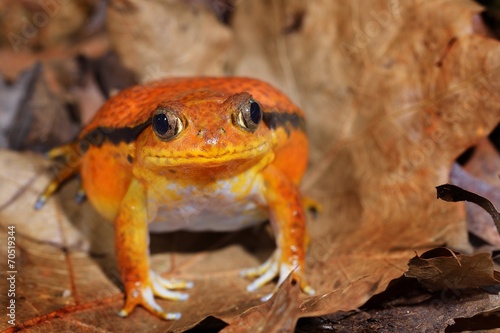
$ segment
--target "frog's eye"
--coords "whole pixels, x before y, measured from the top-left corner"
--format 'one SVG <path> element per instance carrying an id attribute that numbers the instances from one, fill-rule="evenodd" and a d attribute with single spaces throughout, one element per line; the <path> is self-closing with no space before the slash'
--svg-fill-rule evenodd
<path id="1" fill-rule="evenodd" d="M 262 120 L 263 114 L 261 107 L 259 103 L 253 100 L 249 100 L 248 102 L 242 105 L 239 111 L 236 116 L 236 123 L 243 129 L 247 131 L 254 132 Z"/>
<path id="2" fill-rule="evenodd" d="M 155 114 L 152 119 L 152 126 L 155 133 L 160 140 L 165 141 L 171 140 L 181 133 L 184 128 L 184 124 L 181 118 L 174 112 L 165 108 L 158 108 Z"/>

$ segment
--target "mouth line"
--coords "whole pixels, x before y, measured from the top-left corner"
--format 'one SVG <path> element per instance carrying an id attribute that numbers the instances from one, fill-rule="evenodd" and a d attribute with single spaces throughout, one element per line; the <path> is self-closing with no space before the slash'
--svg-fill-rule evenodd
<path id="1" fill-rule="evenodd" d="M 166 163 L 169 164 L 191 164 L 194 162 L 199 162 L 203 163 L 231 161 L 243 158 L 253 158 L 260 155 L 264 154 L 266 150 L 261 149 L 267 147 L 269 143 L 263 143 L 257 146 L 242 150 L 235 150 L 231 151 L 227 150 L 222 152 L 215 155 L 205 154 L 194 154 L 188 153 L 181 155 L 150 155 L 146 156 L 146 160 L 163 161 L 169 161 L 174 163 Z"/>

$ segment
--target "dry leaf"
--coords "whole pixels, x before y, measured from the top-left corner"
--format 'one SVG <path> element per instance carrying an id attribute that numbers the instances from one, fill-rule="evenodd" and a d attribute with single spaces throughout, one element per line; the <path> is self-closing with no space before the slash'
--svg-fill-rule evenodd
<path id="1" fill-rule="evenodd" d="M 15 52 L 19 52 L 32 49 L 37 50 L 56 46 L 58 44 L 62 44 L 75 41 L 76 37 L 86 28 L 87 21 L 91 16 L 97 1 L 93 0 L 61 1 L 56 1 L 47 0 L 41 1 L 29 0 L 21 1 L 5 0 L 0 5 L 0 10 L 3 14 L 0 18 L 0 28 L 4 33 L 0 35 L 0 47 L 4 47 L 12 48 Z"/>
<path id="2" fill-rule="evenodd" d="M 7 133 L 22 106 L 26 99 L 26 94 L 33 83 L 34 77 L 38 75 L 40 70 L 40 66 L 34 66 L 34 67 L 22 74 L 16 82 L 11 84 L 7 84 L 4 79 L 0 76 L 0 148 L 8 148 L 8 137 Z"/>
<path id="3" fill-rule="evenodd" d="M 117 54 L 113 52 L 108 53 L 95 59 L 92 59 L 81 57 L 81 61 L 87 72 L 95 76 L 100 89 L 108 98 L 121 90 L 136 84 L 138 83 L 133 73 L 125 68 Z M 84 79 L 85 83 L 87 83 L 88 79 Z"/>
<path id="4" fill-rule="evenodd" d="M 472 155 L 463 167 L 465 171 L 469 173 L 473 176 L 479 178 L 493 186 L 500 186 L 499 174 L 500 172 L 500 157 L 498 152 L 490 140 L 486 138 L 482 140 L 474 147 Z"/>
<path id="5" fill-rule="evenodd" d="M 228 28 L 223 26 L 217 19 L 212 10 L 199 3 L 191 4 L 185 1 L 147 1 L 129 0 L 125 1 L 113 0 L 110 4 L 108 14 L 108 27 L 113 45 L 127 67 L 135 71 L 143 82 L 171 76 L 202 75 L 221 75 L 225 73 L 222 69 L 225 63 L 231 40 L 231 34 Z"/>
<path id="6" fill-rule="evenodd" d="M 499 272 L 493 272 L 491 258 L 469 257 L 454 253 L 448 249 L 442 248 L 432 250 L 425 253 L 420 257 L 415 257 L 410 263 L 410 270 L 403 276 L 392 281 L 384 292 L 374 296 L 358 310 L 350 311 L 341 311 L 333 314 L 299 320 L 295 333 L 320 332 L 322 327 L 327 332 L 344 330 L 356 332 L 374 331 L 393 332 L 421 331 L 426 332 L 461 332 L 465 330 L 475 330 L 497 328 L 498 310 L 500 303 L 498 295 L 498 284 L 485 288 L 476 288 L 481 284 L 481 280 L 476 281 L 469 276 L 476 274 L 470 269 L 463 268 L 449 270 L 441 273 L 435 271 L 451 266 L 447 259 L 470 263 L 476 260 L 489 267 L 488 271 L 497 277 Z M 429 267 L 430 274 L 435 273 L 434 277 L 445 287 L 432 293 L 422 287 L 418 280 L 405 276 L 412 272 L 418 272 L 418 277 L 423 279 L 424 285 L 430 282 L 427 278 L 429 274 L 428 270 L 420 268 L 421 261 L 437 258 L 446 260 L 444 266 L 436 262 L 425 262 Z M 465 278 L 470 289 L 460 280 L 463 275 L 469 275 Z M 416 265 L 412 265 L 412 261 L 416 260 L 420 261 Z M 451 258 L 450 253 L 456 256 Z"/>
<path id="7" fill-rule="evenodd" d="M 43 68 L 36 66 L 38 68 L 21 105 L 9 128 L 8 135 L 10 149 L 21 150 L 30 149 L 38 151 L 45 151 L 50 148 L 72 140 L 77 134 L 79 130 L 75 123 L 70 119 L 70 115 L 66 110 L 63 99 L 55 94 L 51 91 L 43 74 Z"/>
<path id="8" fill-rule="evenodd" d="M 477 289 L 456 291 L 447 290 L 436 294 L 420 304 L 412 304 L 384 307 L 364 308 L 360 311 L 353 311 L 309 319 L 301 319 L 297 326 L 296 333 L 317 332 L 381 332 L 389 333 L 412 332 L 430 332 L 435 333 L 473 331 L 484 329 L 498 328 L 498 316 L 492 318 L 493 322 L 489 321 L 486 316 L 481 316 L 473 321 L 464 319 L 480 314 L 497 309 L 500 305 L 499 299 Z M 467 322 L 469 327 L 465 326 L 463 322 Z M 323 331 L 317 328 L 325 328 Z"/>
<path id="9" fill-rule="evenodd" d="M 435 199 L 434 186 L 448 182 L 449 171 L 455 158 L 489 132 L 500 120 L 499 78 L 500 44 L 477 29 L 481 7 L 469 0 L 447 0 L 432 2 L 399 2 L 390 0 L 338 2 L 323 0 L 314 2 L 262 0 L 236 2 L 229 26 L 223 26 L 207 7 L 173 0 L 166 2 L 129 0 L 111 2 L 108 21 L 111 37 L 124 63 L 144 80 L 163 75 L 231 74 L 256 76 L 276 84 L 306 110 L 311 141 L 311 168 L 304 182 L 305 193 L 319 200 L 324 208 L 318 220 L 310 222 L 312 240 L 307 262 L 309 281 L 319 293 L 314 297 L 299 296 L 300 311 L 289 320 L 357 308 L 406 271 L 406 264 L 416 249 L 420 251 L 442 244 L 469 252 L 463 204 L 450 205 Z M 34 282 L 19 278 L 20 293 L 27 301 L 19 303 L 18 325 L 22 328 L 87 330 L 184 331 L 210 315 L 236 324 L 244 311 L 254 306 L 279 308 L 280 304 L 260 305 L 259 297 L 272 290 L 272 285 L 252 295 L 245 291 L 246 281 L 238 276 L 238 269 L 260 263 L 272 252 L 272 242 L 265 230 L 247 231 L 234 234 L 208 234 L 190 235 L 179 233 L 158 237 L 171 252 L 158 251 L 153 257 L 153 267 L 161 273 L 194 280 L 195 286 L 188 301 L 181 303 L 159 301 L 166 310 L 181 311 L 184 316 L 179 322 L 162 322 L 140 309 L 124 320 L 115 316 L 123 301 L 112 279 L 114 275 L 110 250 L 95 251 L 103 260 L 92 259 L 78 248 L 67 252 L 52 246 L 60 272 L 72 272 L 56 278 L 53 272 L 40 274 Z M 11 210 L 6 220 L 4 209 L 0 211 L 1 226 L 33 219 L 27 210 L 20 217 L 13 212 L 31 207 L 37 187 L 22 196 L 15 188 L 5 194 Z M 13 172 L 8 163 L 2 169 L 2 179 L 23 188 L 27 184 L 16 180 L 36 179 L 38 167 L 34 167 L 22 178 L 12 177 Z M 90 209 L 86 206 L 70 217 L 71 223 L 84 229 L 100 220 L 96 217 L 89 219 Z M 67 233 L 58 223 L 44 227 L 50 238 Z M 38 271 L 47 265 L 30 251 L 30 269 Z M 68 210 L 54 209 L 53 215 L 43 221 L 60 221 Z M 110 245 L 110 238 L 93 239 L 91 246 Z M 37 283 L 37 301 L 30 301 L 32 283 Z M 24 244 L 28 232 L 28 228 L 18 234 L 20 244 Z M 60 294 L 60 289 L 66 290 L 67 280 L 72 282 L 69 293 Z M 68 198 L 60 196 L 63 207 L 67 207 Z M 37 248 L 27 240 L 23 248 Z M 490 296 L 495 303 L 499 296 Z M 288 303 L 281 306 L 293 309 Z"/>
<path id="10" fill-rule="evenodd" d="M 263 332 L 269 333 L 292 332 L 295 327 L 297 314 L 299 310 L 297 300 L 301 291 L 299 285 L 291 283 L 290 277 L 280 287 L 269 301 L 250 309 L 243 313 L 235 321 L 229 321 L 230 325 L 221 331 L 221 333 L 232 333 L 255 332 L 256 328 Z"/>
<path id="11" fill-rule="evenodd" d="M 43 161 L 41 156 L 30 153 L 23 155 L 0 149 L 0 182 L 1 186 L 0 197 L 0 226 L 6 230 L 7 225 L 15 225 L 18 234 L 36 242 L 52 244 L 58 248 L 74 248 L 87 249 L 86 241 L 81 227 L 75 228 L 73 216 L 65 214 L 56 200 L 51 201 L 44 210 L 35 211 L 33 206 L 34 200 L 47 184 L 50 174 L 49 163 Z"/>
<path id="12" fill-rule="evenodd" d="M 454 325 L 450 327 L 450 332 L 462 332 L 476 330 L 490 330 L 498 328 L 498 323 L 500 319 L 500 313 L 498 308 L 492 311 L 486 311 L 477 315 L 473 316 L 465 316 L 461 318 L 456 318 Z"/>
<path id="13" fill-rule="evenodd" d="M 409 263 L 409 269 L 404 276 L 417 278 L 424 287 L 432 291 L 447 289 L 455 289 L 474 288 L 496 284 L 500 284 L 500 273 L 494 271 L 493 264 L 490 253 L 481 253 L 471 256 L 455 253 L 451 250 L 443 248 L 438 248 L 427 252 L 419 256 L 412 258 Z"/>

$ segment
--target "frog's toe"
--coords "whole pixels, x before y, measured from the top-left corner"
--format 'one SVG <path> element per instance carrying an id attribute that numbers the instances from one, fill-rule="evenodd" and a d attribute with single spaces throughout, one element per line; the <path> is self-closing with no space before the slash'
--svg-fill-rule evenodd
<path id="1" fill-rule="evenodd" d="M 189 298 L 189 294 L 176 291 L 173 291 L 164 287 L 164 286 L 159 283 L 155 281 L 153 281 L 154 293 L 154 295 L 162 298 L 165 299 L 177 301 L 183 301 L 188 299 Z"/>
<path id="2" fill-rule="evenodd" d="M 316 292 L 307 282 L 307 281 L 301 272 L 294 271 L 290 274 L 292 274 L 292 279 L 298 282 L 302 291 L 306 294 L 310 296 L 313 296 Z"/>
<path id="3" fill-rule="evenodd" d="M 271 281 L 278 276 L 278 262 L 276 261 L 270 264 L 268 269 L 261 274 L 257 279 L 247 286 L 247 291 L 252 292 L 258 289 L 267 284 Z"/>
<path id="4" fill-rule="evenodd" d="M 278 282 L 278 286 L 282 284 L 289 275 L 291 275 L 291 279 L 298 283 L 302 291 L 303 292 L 308 295 L 311 296 L 315 294 L 315 290 L 308 284 L 304 275 L 299 266 L 292 266 L 286 263 L 280 263 L 280 278 Z"/>
<path id="5" fill-rule="evenodd" d="M 135 289 L 128 291 L 124 307 L 117 314 L 122 317 L 127 317 L 134 309 L 138 305 L 140 305 L 146 309 L 146 310 L 160 318 L 167 320 L 177 320 L 181 318 L 181 313 L 175 312 L 166 312 L 158 305 L 154 299 L 154 293 L 152 287 L 140 287 L 142 288 Z"/>
<path id="6" fill-rule="evenodd" d="M 250 268 L 244 269 L 240 271 L 240 275 L 249 278 L 253 278 L 261 276 L 271 269 L 272 265 L 277 263 L 277 260 L 279 256 L 279 251 L 275 250 L 271 257 L 262 264 L 257 267 Z"/>
<path id="7" fill-rule="evenodd" d="M 323 212 L 323 207 L 320 203 L 313 199 L 308 197 L 304 197 L 306 198 L 303 198 L 303 204 L 305 208 L 308 212 L 312 214 L 313 218 L 315 219 L 317 218 L 319 214 Z"/>
<path id="8" fill-rule="evenodd" d="M 152 271 L 151 270 L 150 275 L 150 276 L 153 282 L 154 283 L 168 289 L 189 289 L 193 288 L 194 284 L 192 281 L 189 281 L 177 279 L 168 279 L 164 278 Z"/>
<path id="9" fill-rule="evenodd" d="M 243 276 L 251 278 L 256 278 L 252 283 L 247 286 L 247 291 L 252 292 L 260 288 L 268 283 L 278 276 L 279 272 L 279 263 L 280 251 L 276 250 L 269 259 L 261 265 L 255 268 L 244 269 L 239 273 Z"/>
<path id="10" fill-rule="evenodd" d="M 248 277 L 257 277 L 252 283 L 247 286 L 247 291 L 252 292 L 267 284 L 275 278 L 279 276 L 278 282 L 273 292 L 263 297 L 262 300 L 265 301 L 269 299 L 290 274 L 292 275 L 292 279 L 299 283 L 301 290 L 308 295 L 313 295 L 315 292 L 313 288 L 308 284 L 303 274 L 298 266 L 292 266 L 279 260 L 280 256 L 280 253 L 277 249 L 268 260 L 257 268 L 246 269 L 240 272 L 242 275 Z"/>
<path id="11" fill-rule="evenodd" d="M 192 287 L 192 282 L 183 281 L 179 280 L 171 280 L 163 278 L 157 274 L 150 270 L 150 276 L 152 284 L 153 290 L 154 295 L 165 299 L 177 301 L 183 301 L 189 299 L 189 294 L 171 290 L 172 289 L 184 289 Z"/>
<path id="12" fill-rule="evenodd" d="M 280 274 L 279 272 L 280 277 L 278 282 L 276 286 L 272 292 L 262 297 L 261 300 L 263 302 L 268 301 L 274 294 L 278 289 L 280 285 L 284 282 L 289 275 L 292 275 L 292 279 L 300 284 L 300 287 L 303 292 L 310 296 L 314 295 L 315 291 L 307 282 L 300 272 L 297 271 L 297 269 L 293 270 L 290 265 L 286 264 L 281 264 L 280 267 Z"/>
<path id="13" fill-rule="evenodd" d="M 86 194 L 83 188 L 80 188 L 77 192 L 74 198 L 74 201 L 78 204 L 83 204 L 83 203 L 86 199 Z"/>
<path id="14" fill-rule="evenodd" d="M 128 316 L 136 306 L 140 305 L 153 314 L 163 319 L 170 320 L 175 320 L 180 319 L 181 314 L 176 312 L 166 312 L 156 303 L 155 296 L 170 300 L 178 301 L 182 301 L 189 298 L 189 294 L 171 290 L 172 289 L 184 289 L 192 287 L 192 283 L 190 282 L 178 280 L 171 280 L 163 278 L 154 272 L 150 270 L 149 279 L 141 283 L 131 283 L 126 286 L 126 298 L 125 305 L 118 314 L 123 317 Z"/>

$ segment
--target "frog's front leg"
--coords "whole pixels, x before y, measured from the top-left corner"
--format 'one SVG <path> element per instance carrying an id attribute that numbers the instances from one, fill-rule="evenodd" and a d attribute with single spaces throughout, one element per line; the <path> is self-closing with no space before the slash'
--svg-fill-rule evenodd
<path id="1" fill-rule="evenodd" d="M 192 288 L 191 282 L 165 280 L 150 270 L 148 243 L 148 218 L 146 194 L 146 189 L 138 180 L 133 179 L 121 204 L 118 215 L 115 220 L 115 243 L 118 268 L 125 288 L 125 304 L 119 315 L 124 317 L 129 315 L 137 305 L 141 305 L 149 311 L 161 318 L 169 320 L 179 319 L 182 314 L 165 312 L 154 300 L 154 296 L 172 300 L 184 300 L 188 298 L 187 294 L 174 291 L 169 289 Z"/>
<path id="2" fill-rule="evenodd" d="M 254 269 L 249 269 L 242 271 L 242 275 L 249 277 L 258 277 L 247 288 L 248 291 L 253 291 L 266 284 L 279 275 L 277 288 L 291 273 L 293 279 L 300 284 L 302 291 L 310 295 L 314 294 L 314 289 L 307 284 L 304 274 L 306 249 L 308 238 L 306 227 L 306 218 L 300 193 L 297 186 L 280 170 L 271 165 L 263 170 L 262 174 L 264 182 L 264 196 L 268 204 L 271 224 L 275 233 L 277 248 L 271 257 L 262 265 Z"/>

